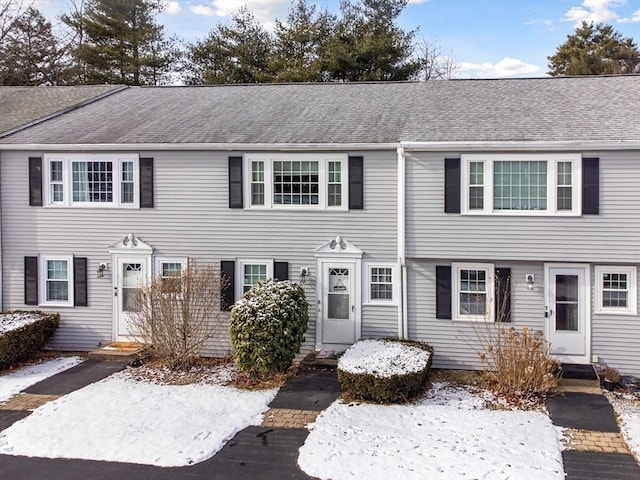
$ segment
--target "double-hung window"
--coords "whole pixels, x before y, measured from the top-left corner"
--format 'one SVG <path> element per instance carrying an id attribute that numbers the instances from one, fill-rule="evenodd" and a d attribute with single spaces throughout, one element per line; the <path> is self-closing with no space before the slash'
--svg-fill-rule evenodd
<path id="1" fill-rule="evenodd" d="M 637 311 L 637 267 L 633 266 L 595 266 L 596 285 L 596 302 L 595 313 L 606 314 L 622 314 L 635 315 Z"/>
<path id="2" fill-rule="evenodd" d="M 45 201 L 48 206 L 109 207 L 138 207 L 139 187 L 138 155 L 124 154 L 51 154 L 45 156 L 45 178 L 47 182 Z"/>
<path id="3" fill-rule="evenodd" d="M 579 215 L 581 208 L 581 157 L 577 154 L 498 154 L 484 155 L 472 154 L 462 156 L 462 197 L 463 213 L 468 214 L 539 215 Z"/>
<path id="4" fill-rule="evenodd" d="M 40 287 L 42 292 L 40 299 L 41 304 L 55 306 L 73 306 L 73 257 L 69 256 L 42 256 L 40 259 L 40 272 L 39 277 L 41 281 Z"/>
<path id="5" fill-rule="evenodd" d="M 237 296 L 239 297 L 250 289 L 255 284 L 270 278 L 273 278 L 273 260 L 269 259 L 241 259 L 236 262 L 236 288 Z"/>
<path id="6" fill-rule="evenodd" d="M 398 283 L 396 276 L 396 269 L 395 265 L 387 264 L 368 264 L 366 267 L 368 278 L 367 286 L 368 292 L 366 298 L 367 303 L 385 305 L 393 305 L 397 304 L 399 292 L 397 287 Z"/>
<path id="7" fill-rule="evenodd" d="M 494 283 L 494 264 L 459 263 L 452 263 L 453 281 L 452 295 L 453 299 L 453 320 L 493 321 L 494 317 L 493 311 Z"/>
<path id="8" fill-rule="evenodd" d="M 338 154 L 294 154 L 262 155 L 246 155 L 248 185 L 246 185 L 246 203 L 252 208 L 283 208 L 346 209 L 348 205 L 347 156 Z"/>
<path id="9" fill-rule="evenodd" d="M 183 272 L 187 267 L 187 259 L 183 258 L 165 258 L 161 257 L 156 259 L 156 276 L 161 279 L 162 289 L 163 293 L 179 293 L 181 289 Z"/>

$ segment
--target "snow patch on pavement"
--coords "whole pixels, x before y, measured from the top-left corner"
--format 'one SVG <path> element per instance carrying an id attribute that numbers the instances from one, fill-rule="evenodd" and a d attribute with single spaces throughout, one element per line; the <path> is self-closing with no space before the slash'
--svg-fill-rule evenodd
<path id="1" fill-rule="evenodd" d="M 631 450 L 637 459 L 640 459 L 640 396 L 629 394 L 619 394 L 606 392 L 606 396 L 620 419 L 621 432 Z"/>
<path id="2" fill-rule="evenodd" d="M 70 368 L 82 362 L 82 358 L 74 356 L 72 357 L 62 357 L 37 364 L 29 365 L 7 374 L 0 376 L 0 403 L 9 399 L 14 395 L 27 388 L 47 378 Z"/>
<path id="3" fill-rule="evenodd" d="M 432 392 L 421 401 L 406 405 L 345 404 L 337 400 L 310 425 L 311 432 L 304 445 L 300 448 L 299 465 L 307 474 L 324 479 L 356 479 L 381 480 L 390 478 L 417 479 L 485 478 L 496 479 L 534 478 L 538 480 L 563 480 L 564 476 L 559 435 L 548 416 L 542 412 L 493 410 L 483 409 L 487 397 L 473 393 L 468 389 L 436 384 Z"/>
<path id="4" fill-rule="evenodd" d="M 263 414 L 278 390 L 248 391 L 217 385 L 161 385 L 133 380 L 122 372 L 51 402 L 35 410 L 33 414 L 0 433 L 0 453 L 53 458 L 72 458 L 137 463 L 167 467 L 194 464 L 208 459 L 221 449 L 228 440 L 245 427 L 261 423 Z"/>

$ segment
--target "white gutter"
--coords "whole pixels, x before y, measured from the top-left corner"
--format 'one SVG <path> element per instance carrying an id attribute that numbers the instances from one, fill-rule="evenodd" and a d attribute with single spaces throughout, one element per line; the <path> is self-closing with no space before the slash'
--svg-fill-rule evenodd
<path id="1" fill-rule="evenodd" d="M 405 193 L 406 173 L 406 161 L 404 148 L 398 146 L 397 151 L 397 240 L 398 262 L 398 268 L 400 272 L 400 282 L 401 300 L 398 304 L 398 338 L 408 338 L 407 287 L 407 277 L 405 255 L 405 246 L 406 234 L 405 230 L 406 208 L 406 197 Z"/>
<path id="2" fill-rule="evenodd" d="M 495 141 L 463 142 L 400 142 L 400 146 L 405 148 L 405 150 L 420 151 L 457 151 L 461 152 L 472 151 L 521 151 L 530 152 L 554 150 L 552 151 L 601 150 L 621 150 L 636 149 L 640 148 L 640 140 L 601 141 L 599 140 L 583 140 L 579 141 Z"/>
<path id="3" fill-rule="evenodd" d="M 211 150 L 234 151 L 305 151 L 311 150 L 322 151 L 390 150 L 398 148 L 398 143 L 301 143 L 297 144 L 281 143 L 148 143 L 104 144 L 18 144 L 3 143 L 0 139 L 0 150 L 8 150 L 31 151 L 35 150 L 58 151 L 192 151 L 207 151 Z"/>

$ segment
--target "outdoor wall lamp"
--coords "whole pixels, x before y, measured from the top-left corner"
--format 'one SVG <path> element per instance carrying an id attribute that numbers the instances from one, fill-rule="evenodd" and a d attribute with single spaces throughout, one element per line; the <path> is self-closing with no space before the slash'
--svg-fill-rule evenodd
<path id="1" fill-rule="evenodd" d="M 107 268 L 107 267 L 106 263 L 100 263 L 97 269 L 97 278 L 102 278 L 104 277 L 104 273 Z"/>
<path id="2" fill-rule="evenodd" d="M 309 268 L 307 267 L 301 267 L 300 270 L 300 283 L 305 283 L 306 279 L 306 278 L 309 274 Z"/>
<path id="3" fill-rule="evenodd" d="M 525 276 L 526 282 L 526 286 L 528 290 L 532 291 L 534 288 L 535 277 L 534 274 L 526 274 Z"/>

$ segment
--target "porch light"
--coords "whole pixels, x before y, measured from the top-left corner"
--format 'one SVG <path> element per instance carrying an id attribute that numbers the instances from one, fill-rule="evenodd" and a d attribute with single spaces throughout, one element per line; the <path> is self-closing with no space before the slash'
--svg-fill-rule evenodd
<path id="1" fill-rule="evenodd" d="M 526 286 L 528 290 L 532 291 L 534 289 L 535 283 L 534 285 L 535 278 L 534 274 L 526 274 L 525 279 L 526 277 Z"/>
<path id="2" fill-rule="evenodd" d="M 97 269 L 97 278 L 102 278 L 104 277 L 104 273 L 107 267 L 106 263 L 100 263 Z"/>

